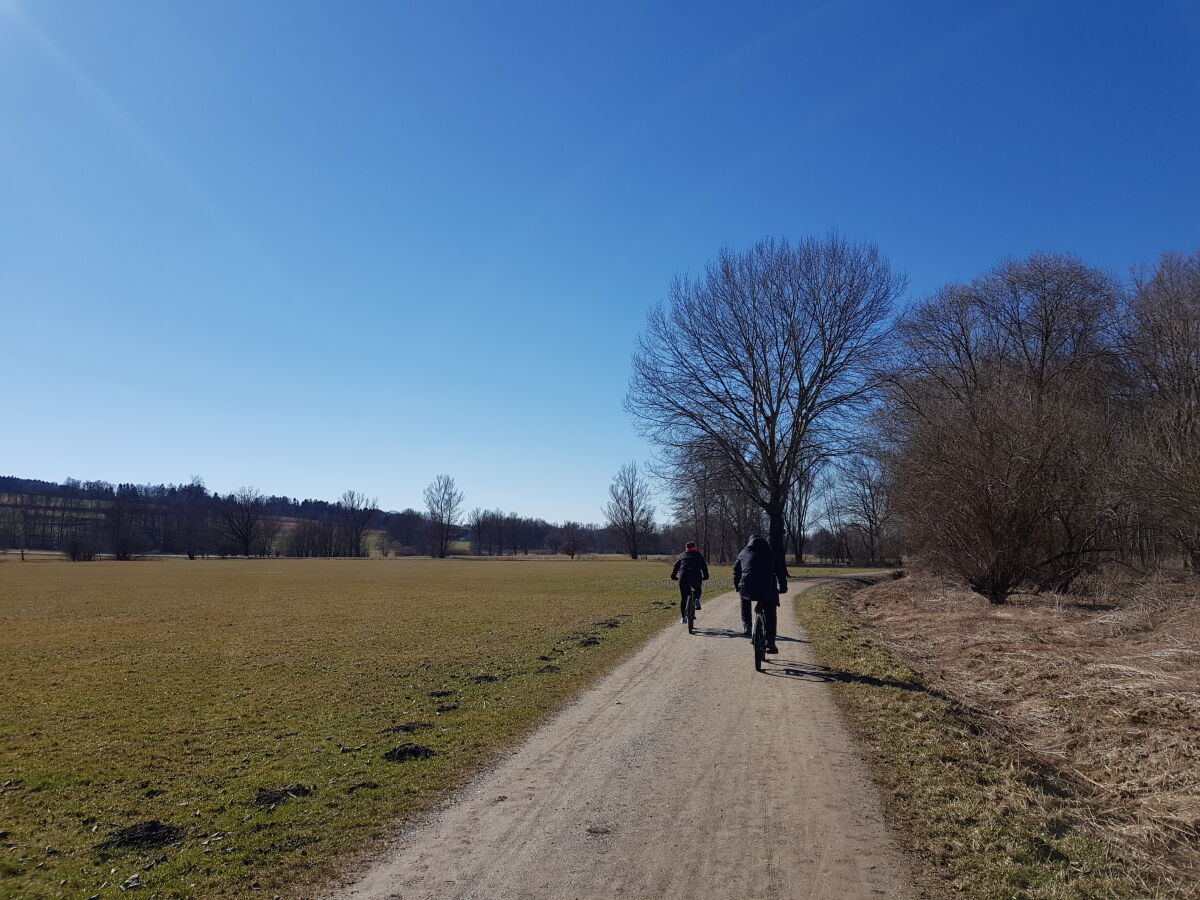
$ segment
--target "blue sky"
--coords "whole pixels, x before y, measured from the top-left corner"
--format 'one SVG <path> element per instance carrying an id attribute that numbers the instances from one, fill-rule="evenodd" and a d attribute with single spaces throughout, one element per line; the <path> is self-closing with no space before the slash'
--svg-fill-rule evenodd
<path id="1" fill-rule="evenodd" d="M 387 509 L 420 504 L 420 490 L 440 471 L 455 475 L 468 503 L 557 519 L 598 520 L 608 482 L 621 463 L 650 455 L 621 409 L 635 337 L 675 272 L 696 271 L 723 246 L 837 230 L 876 242 L 911 279 L 911 296 L 981 272 L 1003 257 L 1044 249 L 1070 251 L 1115 270 L 1200 245 L 1200 3 L 1096 3 L 377 3 L 0 0 L 0 475 L 163 482 L 201 476 L 217 491 L 251 484 L 269 493 L 333 498 L 349 487 L 376 496 Z"/>

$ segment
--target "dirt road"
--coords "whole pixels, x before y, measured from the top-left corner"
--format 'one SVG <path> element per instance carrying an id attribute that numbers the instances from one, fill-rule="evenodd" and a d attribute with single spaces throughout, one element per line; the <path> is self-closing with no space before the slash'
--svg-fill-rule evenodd
<path id="1" fill-rule="evenodd" d="M 730 593 L 705 603 L 692 636 L 679 624 L 666 630 L 535 733 L 494 769 L 476 779 L 434 818 L 407 831 L 353 883 L 334 895 L 338 900 L 446 898 L 888 898 L 909 896 L 905 864 L 883 828 L 876 797 L 786 599 L 780 609 L 780 652 L 761 675 L 754 673 L 750 643 L 741 636 L 735 596 Z M 799 580 L 791 590 L 802 590 L 815 582 Z"/>

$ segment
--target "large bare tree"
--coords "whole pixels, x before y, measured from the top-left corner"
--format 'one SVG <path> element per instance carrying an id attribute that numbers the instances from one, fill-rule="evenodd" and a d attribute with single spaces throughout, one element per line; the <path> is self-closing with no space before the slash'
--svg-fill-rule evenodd
<path id="1" fill-rule="evenodd" d="M 636 462 L 630 462 L 619 469 L 609 488 L 609 501 L 603 509 L 609 529 L 618 535 L 632 559 L 637 559 L 654 527 L 654 507 L 650 504 L 651 492 L 648 482 L 640 475 Z"/>
<path id="2" fill-rule="evenodd" d="M 665 303 L 653 310 L 634 357 L 633 375 L 626 405 L 648 437 L 669 451 L 682 450 L 699 439 L 716 454 L 746 496 L 760 506 L 768 519 L 771 547 L 783 560 L 788 496 L 802 470 L 816 458 L 844 450 L 849 416 L 869 395 L 873 372 L 886 346 L 893 305 L 906 283 L 874 245 L 852 242 L 834 234 L 792 244 L 784 240 L 764 240 L 743 253 L 724 249 L 699 277 L 676 277 Z"/>
<path id="3" fill-rule="evenodd" d="M 426 488 L 423 495 L 425 500 L 429 524 L 431 529 L 432 555 L 442 559 L 447 556 L 450 539 L 457 527 L 457 521 L 461 514 L 464 495 L 457 489 L 454 479 L 447 474 L 440 474 Z"/>

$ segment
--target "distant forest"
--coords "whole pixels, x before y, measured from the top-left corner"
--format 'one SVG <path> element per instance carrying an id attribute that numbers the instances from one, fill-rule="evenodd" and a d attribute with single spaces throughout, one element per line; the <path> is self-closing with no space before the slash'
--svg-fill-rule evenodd
<path id="1" fill-rule="evenodd" d="M 361 493 L 348 491 L 337 501 L 270 496 L 246 488 L 227 495 L 209 491 L 200 478 L 181 484 L 117 484 L 68 478 L 62 483 L 0 475 L 0 549 L 58 551 L 79 562 L 105 556 L 123 560 L 153 554 L 179 555 L 191 558 L 219 556 L 361 557 L 371 555 L 420 555 L 435 550 L 428 513 L 412 509 L 383 511 Z M 558 523 L 498 510 L 473 510 L 469 522 L 453 525 L 451 537 L 459 551 L 484 555 L 619 552 L 622 546 L 607 527 L 592 524 Z M 669 552 L 676 542 L 673 534 L 656 534 L 650 552 Z"/>
<path id="2" fill-rule="evenodd" d="M 439 526 L 437 510 L 382 511 L 363 494 L 347 490 L 337 501 L 269 496 L 247 487 L 227 495 L 209 491 L 200 478 L 181 484 L 117 484 L 68 478 L 62 483 L 0 475 L 0 550 L 58 551 L 76 562 L 105 557 L 126 560 L 152 555 L 178 555 L 193 558 L 246 556 L 259 557 L 340 557 L 441 555 L 439 532 L 449 533 L 449 554 L 502 555 L 629 553 L 631 540 L 612 511 L 606 509 L 607 524 L 555 522 L 496 509 L 454 509 L 448 530 Z M 686 540 L 698 540 L 713 563 L 729 563 L 752 532 L 765 533 L 765 522 L 755 508 L 710 490 L 703 512 L 698 512 L 696 492 L 687 488 L 671 498 L 675 524 L 655 524 L 651 509 L 639 528 L 640 555 L 678 554 Z M 877 551 L 865 516 L 852 512 L 871 482 L 842 479 L 846 490 L 834 493 L 832 482 L 819 484 L 806 495 L 798 523 L 790 521 L 788 533 L 798 563 L 802 553 L 828 563 L 875 562 Z"/>

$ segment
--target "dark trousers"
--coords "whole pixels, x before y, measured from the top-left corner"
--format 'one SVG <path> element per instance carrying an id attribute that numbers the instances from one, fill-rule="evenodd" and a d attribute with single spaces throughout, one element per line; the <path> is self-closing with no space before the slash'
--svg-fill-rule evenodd
<path id="1" fill-rule="evenodd" d="M 777 630 L 777 620 L 778 606 L 766 603 L 761 603 L 764 617 L 764 624 L 768 646 L 775 647 Z M 741 604 L 742 621 L 745 631 L 750 632 L 753 623 L 751 607 L 753 601 L 742 599 Z"/>
<path id="2" fill-rule="evenodd" d="M 698 578 L 690 579 L 681 577 L 679 580 L 680 598 L 680 612 L 681 618 L 686 617 L 687 611 L 687 604 L 689 589 L 694 588 L 696 597 L 698 601 L 701 595 L 702 585 L 702 580 Z"/>

